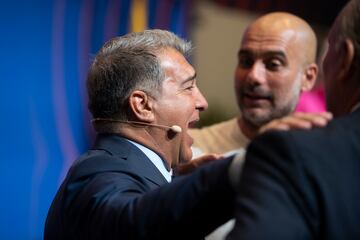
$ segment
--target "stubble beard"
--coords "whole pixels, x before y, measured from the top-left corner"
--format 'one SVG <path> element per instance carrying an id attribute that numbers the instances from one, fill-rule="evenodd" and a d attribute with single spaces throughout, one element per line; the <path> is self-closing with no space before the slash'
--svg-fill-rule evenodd
<path id="1" fill-rule="evenodd" d="M 290 115 L 295 109 L 299 100 L 300 94 L 300 92 L 297 92 L 293 91 L 296 95 L 289 104 L 284 105 L 286 106 L 280 107 L 276 106 L 273 102 L 267 111 L 267 112 L 260 114 L 253 113 L 250 111 L 241 107 L 240 108 L 242 115 L 242 117 L 246 123 L 250 124 L 253 128 L 259 128 L 275 119 L 281 118 Z M 296 86 L 294 90 L 297 89 Z"/>

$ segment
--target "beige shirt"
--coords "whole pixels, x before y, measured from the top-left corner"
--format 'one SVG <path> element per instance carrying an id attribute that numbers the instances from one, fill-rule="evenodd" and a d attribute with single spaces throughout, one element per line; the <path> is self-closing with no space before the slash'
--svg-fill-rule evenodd
<path id="1" fill-rule="evenodd" d="M 234 118 L 227 121 L 222 122 L 200 129 L 190 129 L 189 133 L 192 137 L 194 139 L 194 143 L 193 147 L 200 149 L 202 153 L 216 153 L 223 154 L 232 151 L 246 148 L 249 142 L 249 140 L 241 131 L 238 125 L 238 118 Z"/>
<path id="2" fill-rule="evenodd" d="M 237 183 L 240 176 L 244 160 L 245 153 L 249 140 L 241 131 L 238 125 L 238 118 L 234 118 L 229 120 L 200 129 L 193 129 L 189 130 L 189 134 L 193 137 L 194 141 L 193 149 L 193 157 L 196 158 L 202 154 L 213 153 L 217 153 L 226 155 L 230 155 L 236 152 L 236 156 L 229 170 L 230 178 L 234 185 Z M 231 219 L 231 220 L 219 227 L 205 238 L 207 240 L 224 240 L 235 224 L 235 220 Z"/>

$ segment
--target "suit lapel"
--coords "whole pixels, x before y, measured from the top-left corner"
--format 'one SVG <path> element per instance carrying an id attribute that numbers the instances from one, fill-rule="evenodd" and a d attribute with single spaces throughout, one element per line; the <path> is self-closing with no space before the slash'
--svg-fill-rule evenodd
<path id="1" fill-rule="evenodd" d="M 95 150 L 105 150 L 111 155 L 117 158 L 121 158 L 124 164 L 124 160 L 128 171 L 135 173 L 147 179 L 153 183 L 158 186 L 168 183 L 165 178 L 147 156 L 139 149 L 131 143 L 125 139 L 117 135 L 104 135 L 102 134 L 98 136 L 93 148 Z M 107 161 L 105 165 L 110 167 L 114 169 L 118 168 L 122 169 L 124 168 L 123 164 L 117 165 L 113 158 Z"/>

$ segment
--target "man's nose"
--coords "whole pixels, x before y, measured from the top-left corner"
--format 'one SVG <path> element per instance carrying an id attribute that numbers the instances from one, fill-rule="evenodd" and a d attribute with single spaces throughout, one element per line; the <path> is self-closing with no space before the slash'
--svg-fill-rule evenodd
<path id="1" fill-rule="evenodd" d="M 195 105 L 196 109 L 200 110 L 198 111 L 203 111 L 207 109 L 208 107 L 208 103 L 204 96 L 203 95 L 198 88 L 196 88 L 197 92 L 196 93 L 196 101 Z"/>
<path id="2" fill-rule="evenodd" d="M 249 70 L 247 78 L 247 81 L 249 81 L 255 84 L 261 84 L 265 83 L 266 79 L 266 70 L 265 65 L 261 62 L 260 61 L 254 63 Z"/>

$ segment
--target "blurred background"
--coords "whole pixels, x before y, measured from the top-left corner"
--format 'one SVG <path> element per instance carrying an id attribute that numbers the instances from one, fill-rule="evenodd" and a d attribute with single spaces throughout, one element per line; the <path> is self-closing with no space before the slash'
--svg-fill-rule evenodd
<path id="1" fill-rule="evenodd" d="M 91 145 L 94 135 L 90 122 L 91 117 L 88 112 L 85 84 L 87 69 L 93 57 L 105 41 L 113 37 L 133 31 L 140 31 L 147 28 L 156 28 L 167 29 L 193 42 L 195 47 L 191 61 L 198 73 L 198 85 L 209 102 L 209 110 L 202 115 L 201 126 L 233 117 L 238 114 L 233 87 L 233 74 L 237 61 L 236 57 L 242 34 L 247 24 L 261 14 L 273 11 L 286 11 L 294 13 L 311 23 L 318 35 L 320 43 L 320 50 L 328 29 L 336 15 L 347 1 L 343 0 L 208 0 L 16 0 L 18 1 L 0 1 L 0 40 L 1 58 L 0 67 L 1 85 L 0 124 L 1 128 L 0 147 L 2 154 L 0 162 L 0 239 L 42 239 L 44 224 L 47 212 L 55 193 L 72 162 Z"/>

